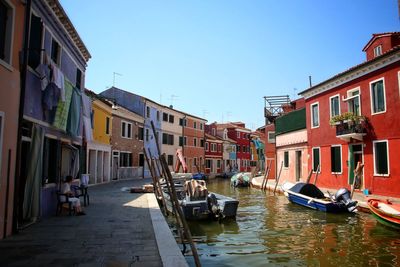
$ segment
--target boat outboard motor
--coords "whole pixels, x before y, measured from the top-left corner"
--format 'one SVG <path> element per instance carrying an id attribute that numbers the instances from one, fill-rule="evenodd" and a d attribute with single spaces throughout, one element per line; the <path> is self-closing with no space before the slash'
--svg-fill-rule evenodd
<path id="1" fill-rule="evenodd" d="M 218 203 L 217 198 L 213 193 L 210 193 L 207 198 L 208 206 L 209 210 L 211 211 L 214 216 L 218 217 L 219 215 L 219 207 Z"/>
<path id="2" fill-rule="evenodd" d="M 357 201 L 352 200 L 350 194 L 349 190 L 348 190 L 345 188 L 341 188 L 336 192 L 335 197 L 336 201 L 339 202 L 343 203 L 345 205 L 349 212 L 354 212 L 356 208 L 357 202 Z"/>

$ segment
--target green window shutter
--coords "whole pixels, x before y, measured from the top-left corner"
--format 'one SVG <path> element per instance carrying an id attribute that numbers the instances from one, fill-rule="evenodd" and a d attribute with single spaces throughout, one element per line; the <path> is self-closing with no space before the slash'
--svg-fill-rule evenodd
<path id="1" fill-rule="evenodd" d="M 388 163 L 387 146 L 387 142 L 378 142 L 376 143 L 375 144 L 375 159 L 376 173 L 379 174 L 388 174 Z"/>
<path id="2" fill-rule="evenodd" d="M 318 167 L 320 164 L 320 160 L 319 153 L 320 149 L 318 148 L 313 148 L 313 171 L 316 172 Z"/>
<path id="3" fill-rule="evenodd" d="M 289 167 L 289 153 L 290 152 L 286 151 L 284 153 L 284 167 L 287 168 Z"/>
<path id="4" fill-rule="evenodd" d="M 340 147 L 331 147 L 331 172 L 333 172 L 337 173 L 341 172 L 341 157 L 340 153 L 341 151 Z"/>

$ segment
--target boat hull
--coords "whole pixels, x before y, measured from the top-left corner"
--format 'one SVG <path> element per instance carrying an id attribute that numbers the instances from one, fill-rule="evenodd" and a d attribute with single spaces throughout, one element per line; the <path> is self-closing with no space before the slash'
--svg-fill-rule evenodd
<path id="1" fill-rule="evenodd" d="M 347 212 L 347 208 L 343 205 L 342 205 L 335 203 L 323 201 L 323 202 L 316 199 L 305 197 L 298 196 L 290 193 L 288 193 L 288 198 L 290 202 L 309 208 L 325 212 L 337 213 L 342 212 Z"/>
<path id="2" fill-rule="evenodd" d="M 368 202 L 368 206 L 370 210 L 373 215 L 378 221 L 379 222 L 387 226 L 389 226 L 396 229 L 400 229 L 400 215 L 393 215 L 383 211 L 379 207 L 375 207 L 373 203 L 375 202 L 380 203 L 385 203 L 380 200 L 376 199 L 369 199 Z"/>

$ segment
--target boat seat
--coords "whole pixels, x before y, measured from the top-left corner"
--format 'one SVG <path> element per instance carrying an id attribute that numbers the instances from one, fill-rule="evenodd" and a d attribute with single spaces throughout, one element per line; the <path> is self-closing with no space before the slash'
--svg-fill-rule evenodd
<path id="1" fill-rule="evenodd" d="M 398 216 L 400 216 L 400 211 L 393 208 L 389 205 L 384 203 L 378 203 L 378 208 L 382 211 L 386 213 Z"/>

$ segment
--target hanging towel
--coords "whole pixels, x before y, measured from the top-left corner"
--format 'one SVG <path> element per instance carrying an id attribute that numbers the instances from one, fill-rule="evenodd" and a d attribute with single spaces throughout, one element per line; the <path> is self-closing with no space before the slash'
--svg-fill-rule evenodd
<path id="1" fill-rule="evenodd" d="M 77 88 L 73 88 L 70 107 L 69 112 L 67 126 L 67 132 L 71 135 L 75 137 L 79 136 L 81 135 L 80 130 L 81 108 L 82 107 L 81 100 L 81 93 L 79 89 Z"/>
<path id="2" fill-rule="evenodd" d="M 66 101 L 65 82 L 64 74 L 61 71 L 54 63 L 51 63 L 51 67 L 53 75 L 52 76 L 51 82 L 54 82 L 60 90 L 61 101 Z"/>
<path id="3" fill-rule="evenodd" d="M 44 134 L 44 129 L 37 125 L 34 125 L 33 130 L 32 136 L 31 147 L 28 156 L 28 162 L 25 187 L 23 206 L 23 216 L 24 220 L 32 221 L 32 222 L 36 221 L 40 214 L 40 195 L 42 183 L 43 150 Z"/>
<path id="4" fill-rule="evenodd" d="M 44 91 L 49 83 L 50 77 L 50 70 L 48 65 L 44 64 L 40 64 L 36 69 L 36 71 L 39 75 L 39 77 L 41 81 L 41 87 L 42 91 Z"/>
<path id="5" fill-rule="evenodd" d="M 87 94 L 82 94 L 82 99 L 83 117 L 82 115 L 83 120 L 83 124 L 84 138 L 85 136 L 87 142 L 91 142 L 93 140 L 92 133 L 91 119 L 92 103 L 91 98 L 86 95 Z"/>
<path id="6" fill-rule="evenodd" d="M 65 102 L 59 101 L 58 104 L 53 126 L 62 130 L 66 131 L 69 112 L 71 100 L 72 96 L 73 88 L 72 84 L 66 79 L 65 80 L 65 87 L 64 85 L 65 91 Z"/>

